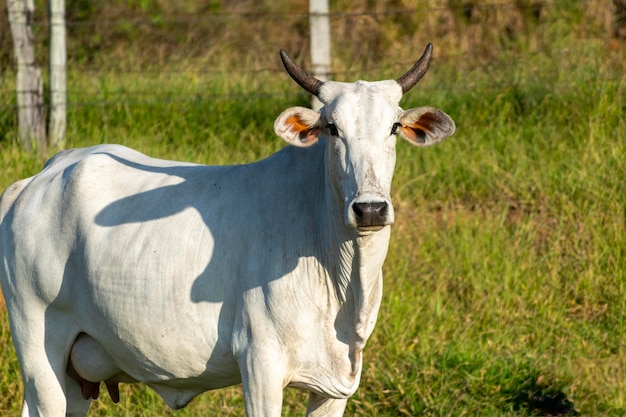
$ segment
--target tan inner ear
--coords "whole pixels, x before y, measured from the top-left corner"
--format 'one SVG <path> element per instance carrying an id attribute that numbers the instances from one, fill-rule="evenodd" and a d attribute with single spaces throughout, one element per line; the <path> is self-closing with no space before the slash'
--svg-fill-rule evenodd
<path id="1" fill-rule="evenodd" d="M 320 129 L 317 125 L 311 126 L 303 121 L 299 114 L 293 114 L 287 118 L 286 123 L 289 127 L 290 131 L 296 134 L 301 143 L 306 144 L 316 140 L 320 133 Z"/>
<path id="2" fill-rule="evenodd" d="M 426 126 L 418 123 L 414 123 L 406 126 L 408 127 L 415 130 L 416 129 L 426 132 L 430 129 Z"/>
<path id="3" fill-rule="evenodd" d="M 420 143 L 425 143 L 425 139 L 427 135 L 427 127 L 424 126 L 417 123 L 414 123 L 409 125 L 401 126 L 402 133 L 407 139 L 413 142 Z M 422 133 L 421 135 L 418 135 L 418 131 Z"/>
<path id="4" fill-rule="evenodd" d="M 289 125 L 291 131 L 301 133 L 304 131 L 306 131 L 310 130 L 310 127 L 302 121 L 302 120 L 299 116 L 294 114 L 289 117 L 286 121 L 287 125 Z"/>

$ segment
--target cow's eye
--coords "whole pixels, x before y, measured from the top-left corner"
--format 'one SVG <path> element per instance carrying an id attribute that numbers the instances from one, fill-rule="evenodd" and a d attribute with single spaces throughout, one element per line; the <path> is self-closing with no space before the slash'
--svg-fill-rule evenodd
<path id="1" fill-rule="evenodd" d="M 338 135 L 338 131 L 335 125 L 331 123 L 330 122 L 327 126 L 328 131 L 331 136 L 336 136 Z"/>
<path id="2" fill-rule="evenodd" d="M 401 123 L 397 122 L 393 124 L 391 131 L 391 135 L 393 135 L 397 134 L 397 130 L 400 126 L 401 128 Z"/>

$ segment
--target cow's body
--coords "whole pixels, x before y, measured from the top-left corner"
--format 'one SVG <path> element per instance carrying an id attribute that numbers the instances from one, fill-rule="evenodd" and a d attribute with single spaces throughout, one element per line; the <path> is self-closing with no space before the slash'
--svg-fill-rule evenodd
<path id="1" fill-rule="evenodd" d="M 351 85 L 328 83 L 318 94 L 329 110 L 326 115 L 299 108 L 286 111 L 277 121 L 276 131 L 293 145 L 261 161 L 247 165 L 213 167 L 152 159 L 126 147 L 107 145 L 63 152 L 47 163 L 42 173 L 8 187 L 0 202 L 0 273 L 25 386 L 24 416 L 84 415 L 100 381 L 105 381 L 116 400 L 118 382 L 145 382 L 157 391 L 172 408 L 180 408 L 206 390 L 243 382 L 248 416 L 280 416 L 283 387 L 296 386 L 312 391 L 308 415 L 342 415 L 346 400 L 358 387 L 363 347 L 374 327 L 382 293 L 382 265 L 386 255 L 393 216 L 389 193 L 395 155 L 395 137 L 388 132 L 370 143 L 362 131 L 339 123 L 346 106 L 382 106 L 381 117 L 398 118 L 397 102 L 403 91 L 381 82 Z M 316 139 L 326 126 L 316 127 L 321 121 L 347 132 Z M 353 146 L 344 136 L 357 137 Z M 374 160 L 382 155 L 386 160 L 382 165 Z"/>

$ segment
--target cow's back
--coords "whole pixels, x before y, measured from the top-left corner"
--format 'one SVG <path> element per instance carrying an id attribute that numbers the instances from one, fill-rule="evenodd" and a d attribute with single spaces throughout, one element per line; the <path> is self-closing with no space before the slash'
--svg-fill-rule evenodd
<path id="1" fill-rule="evenodd" d="M 139 153 L 124 147 L 112 145 L 104 145 L 88 148 L 62 151 L 50 159 L 39 174 L 11 185 L 4 193 L 0 202 L 0 234 L 2 241 L 0 250 L 5 261 L 5 274 L 19 297 L 32 292 L 45 303 L 52 303 L 59 292 L 64 273 L 65 262 L 76 248 L 76 244 L 80 230 L 89 234 L 93 231 L 94 208 L 108 198 L 115 198 L 105 190 L 113 191 L 110 173 L 117 170 L 111 162 L 113 156 L 121 161 L 136 161 L 146 157 Z M 127 184 L 121 186 L 117 193 L 131 192 Z M 20 287 L 31 285 L 31 289 Z"/>

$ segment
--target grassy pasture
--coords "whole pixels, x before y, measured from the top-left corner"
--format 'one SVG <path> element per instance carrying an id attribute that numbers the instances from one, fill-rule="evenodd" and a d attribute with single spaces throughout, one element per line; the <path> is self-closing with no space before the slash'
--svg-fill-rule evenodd
<path id="1" fill-rule="evenodd" d="M 377 327 L 367 347 L 361 387 L 349 402 L 346 415 L 390 416 L 517 416 L 550 415 L 621 416 L 626 414 L 626 174 L 626 64 L 625 45 L 577 38 L 575 33 L 538 48 L 511 48 L 484 62 L 465 62 L 465 55 L 437 55 L 427 78 L 402 100 L 403 108 L 426 104 L 440 107 L 458 123 L 455 135 L 437 146 L 421 150 L 399 141 L 394 196 L 397 217 L 385 270 L 385 293 Z M 285 107 L 308 104 L 308 99 L 283 73 L 271 71 L 229 74 L 204 72 L 192 59 L 177 66 L 132 73 L 70 71 L 69 107 L 68 146 L 75 147 L 104 143 L 122 143 L 154 156 L 215 164 L 242 163 L 264 157 L 285 145 L 271 132 L 274 119 Z M 23 153 L 15 144 L 15 118 L 5 111 L 0 118 L 0 188 L 39 171 L 43 160 Z M 4 308 L 0 306 L 0 415 L 19 415 L 22 390 Z M 121 405 L 112 404 L 105 394 L 93 404 L 91 416 L 174 415 L 155 394 L 141 386 L 122 386 Z M 204 394 L 175 415 L 242 416 L 242 399 L 239 387 Z M 287 389 L 284 415 L 304 415 L 306 395 Z M 369 70 L 366 64 L 357 77 L 369 79 L 398 76 L 395 68 Z M 0 77 L 1 90 L 12 85 L 10 71 Z M 0 105 L 11 105 L 12 97 L 5 95 Z M 143 95 L 136 92 L 158 92 L 158 97 Z M 556 24 L 551 29 L 560 36 L 564 33 Z"/>

